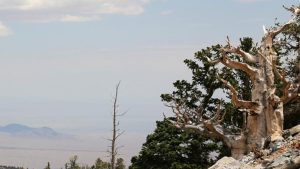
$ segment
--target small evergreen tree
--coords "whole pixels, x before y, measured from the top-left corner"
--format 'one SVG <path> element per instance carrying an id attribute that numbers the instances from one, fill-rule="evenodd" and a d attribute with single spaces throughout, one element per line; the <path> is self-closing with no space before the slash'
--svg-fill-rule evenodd
<path id="1" fill-rule="evenodd" d="M 92 168 L 97 169 L 111 169 L 111 166 L 109 162 L 104 162 L 99 158 L 95 161 L 95 165 L 92 166 Z"/>
<path id="2" fill-rule="evenodd" d="M 116 167 L 116 169 L 125 169 L 126 167 L 124 163 L 124 160 L 121 158 L 117 158 Z"/>
<path id="3" fill-rule="evenodd" d="M 78 158 L 78 156 L 76 155 L 70 158 L 70 162 L 67 164 L 66 165 L 67 169 L 80 169 L 79 165 L 76 163 L 76 162 Z M 69 168 L 68 166 L 69 164 Z"/>
<path id="4" fill-rule="evenodd" d="M 148 135 L 146 141 L 143 145 L 142 149 L 139 154 L 139 156 L 136 156 L 131 159 L 132 164 L 129 169 L 180 169 L 200 169 L 207 168 L 213 164 L 214 160 L 210 156 L 211 152 L 218 151 L 219 147 L 211 141 L 193 131 L 187 131 L 179 130 L 171 126 L 171 123 L 165 120 L 156 122 L 157 126 L 153 134 Z"/>
<path id="5" fill-rule="evenodd" d="M 48 162 L 47 166 L 43 169 L 52 169 L 50 167 L 50 163 Z"/>

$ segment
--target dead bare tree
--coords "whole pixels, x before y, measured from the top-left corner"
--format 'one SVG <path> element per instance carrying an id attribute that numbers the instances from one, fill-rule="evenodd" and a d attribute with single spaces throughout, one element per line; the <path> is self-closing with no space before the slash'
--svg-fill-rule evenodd
<path id="1" fill-rule="evenodd" d="M 177 118 L 177 121 L 168 120 L 177 128 L 187 130 L 194 130 L 201 134 L 208 136 L 221 138 L 231 150 L 233 158 L 240 159 L 244 155 L 251 151 L 255 151 L 263 149 L 266 142 L 273 142 L 282 140 L 283 128 L 283 105 L 300 97 L 298 92 L 300 84 L 300 74 L 292 81 L 288 81 L 285 77 L 285 69 L 277 70 L 281 68 L 276 65 L 277 54 L 273 47 L 274 38 L 282 32 L 287 27 L 295 21 L 300 12 L 299 7 L 296 7 L 292 18 L 278 29 L 274 29 L 268 30 L 263 26 L 264 33 L 257 55 L 253 55 L 244 51 L 239 47 L 232 46 L 228 37 L 227 47 L 221 49 L 222 57 L 215 60 L 207 59 L 212 64 L 220 63 L 229 68 L 244 71 L 250 76 L 253 87 L 252 94 L 252 99 L 249 101 L 239 99 L 237 91 L 217 73 L 217 78 L 227 86 L 231 91 L 230 96 L 233 104 L 238 107 L 241 107 L 240 111 L 244 112 L 243 119 L 243 126 L 237 134 L 219 124 L 224 120 L 225 112 L 220 119 L 222 102 L 221 102 L 215 115 L 208 120 L 203 119 L 204 108 L 200 106 L 194 109 L 190 108 L 186 105 L 185 101 L 180 98 L 174 98 L 171 103 L 165 105 L 170 107 Z M 282 81 L 283 85 L 282 97 L 280 97 L 274 92 L 280 92 L 274 83 L 274 74 Z M 232 59 L 226 54 L 234 54 L 244 59 L 247 62 L 243 63 Z M 289 131 L 299 131 L 295 129 Z"/>
<path id="2" fill-rule="evenodd" d="M 118 92 L 120 84 L 120 81 L 116 86 L 115 96 L 113 98 L 112 96 L 113 108 L 113 112 L 111 112 L 113 119 L 113 123 L 112 138 L 103 138 L 111 142 L 111 146 L 107 146 L 111 148 L 106 151 L 109 153 L 111 168 L 112 169 L 116 168 L 115 167 L 116 156 L 119 155 L 118 152 L 119 149 L 123 147 L 124 146 L 118 146 L 118 143 L 117 145 L 116 141 L 118 138 L 120 136 L 125 132 L 123 131 L 120 132 L 120 129 L 116 127 L 119 126 L 119 120 L 117 123 L 117 117 L 125 115 L 128 111 L 128 110 L 121 114 L 118 114 L 118 106 L 119 108 L 118 101 Z"/>

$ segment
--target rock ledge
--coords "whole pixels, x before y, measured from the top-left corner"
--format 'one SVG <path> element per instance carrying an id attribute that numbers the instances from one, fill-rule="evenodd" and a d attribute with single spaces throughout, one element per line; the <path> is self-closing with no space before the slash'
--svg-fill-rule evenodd
<path id="1" fill-rule="evenodd" d="M 242 160 L 236 160 L 231 157 L 224 157 L 217 162 L 217 163 L 208 169 L 300 169 L 300 133 L 299 133 L 293 137 L 291 135 L 284 140 L 279 142 L 270 143 L 267 148 L 261 151 L 261 156 L 256 158 L 253 152 L 252 152 L 247 155 L 243 156 Z"/>

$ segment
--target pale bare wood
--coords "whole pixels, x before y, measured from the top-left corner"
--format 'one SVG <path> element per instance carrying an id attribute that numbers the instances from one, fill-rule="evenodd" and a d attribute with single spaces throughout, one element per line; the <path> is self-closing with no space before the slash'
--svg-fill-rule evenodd
<path id="1" fill-rule="evenodd" d="M 300 83 L 300 73 L 297 78 L 293 84 L 290 83 L 292 82 L 287 82 L 287 83 L 285 87 L 285 91 L 284 89 L 283 95 L 280 100 L 284 104 L 286 104 L 298 98 L 299 98 L 299 92 L 298 94 Z M 300 72 L 300 65 L 297 65 L 297 66 Z M 284 75 L 283 76 L 284 78 Z"/>
<path id="2" fill-rule="evenodd" d="M 231 97 L 232 101 L 233 104 L 238 107 L 242 107 L 251 109 L 254 105 L 254 103 L 250 101 L 246 101 L 240 100 L 238 98 L 238 94 L 237 92 L 228 82 L 221 78 L 218 72 L 219 71 L 216 71 L 218 79 L 222 82 L 230 89 L 232 93 Z"/>
<path id="3" fill-rule="evenodd" d="M 291 84 L 289 81 L 285 87 L 285 91 L 284 89 L 283 95 L 280 100 L 280 102 L 284 102 L 286 100 L 290 97 L 291 97 L 290 93 L 289 92 Z"/>
<path id="4" fill-rule="evenodd" d="M 263 30 L 265 36 L 268 32 L 265 26 L 266 25 L 263 25 Z"/>
<path id="5" fill-rule="evenodd" d="M 220 49 L 222 50 L 222 58 L 214 59 L 216 60 L 211 60 L 211 59 L 207 57 L 208 62 L 212 64 L 214 64 L 219 63 L 219 62 L 228 67 L 231 68 L 239 70 L 243 70 L 251 77 L 251 81 L 253 85 L 254 88 L 255 86 L 254 79 L 255 74 L 257 71 L 257 69 L 245 63 L 242 63 L 231 59 L 226 57 L 226 51 L 224 49 Z"/>
<path id="6" fill-rule="evenodd" d="M 254 76 L 254 73 L 257 72 L 257 69 L 245 63 L 243 63 L 230 59 L 232 58 L 227 58 L 226 55 L 226 49 L 221 49 L 222 53 L 222 58 L 214 59 L 216 60 L 211 60 L 211 59 L 207 57 L 208 62 L 213 64 L 217 63 L 221 62 L 221 63 L 230 68 L 236 69 L 243 70 L 248 73 L 251 77 Z"/>
<path id="7" fill-rule="evenodd" d="M 258 62 L 258 58 L 255 56 L 251 55 L 251 54 L 244 51 L 238 47 L 236 48 L 231 45 L 228 35 L 227 37 L 228 49 L 224 48 L 223 50 L 227 51 L 226 52 L 238 54 L 238 56 L 240 55 L 242 57 L 248 62 L 252 63 L 256 63 Z"/>
<path id="8" fill-rule="evenodd" d="M 222 98 L 220 101 L 220 105 L 219 103 L 218 108 L 216 115 L 215 113 L 215 116 L 210 120 L 213 121 L 217 120 L 221 112 L 221 106 L 223 102 Z"/>
<path id="9" fill-rule="evenodd" d="M 272 64 L 273 68 L 273 69 L 277 77 L 283 82 L 283 86 L 286 87 L 288 83 L 285 78 L 286 73 L 283 69 L 283 74 L 281 75 L 277 69 L 276 62 L 274 59 Z"/>
<path id="10" fill-rule="evenodd" d="M 294 10 L 294 14 L 292 18 L 286 23 L 279 28 L 279 29 L 272 32 L 273 34 L 274 32 L 274 38 L 276 36 L 283 31 L 286 27 L 294 22 L 298 14 L 300 13 L 300 10 L 297 6 Z"/>
<path id="11" fill-rule="evenodd" d="M 224 112 L 221 119 L 216 122 L 215 124 L 217 125 L 224 121 L 224 118 L 226 114 L 226 111 L 224 111 Z"/>

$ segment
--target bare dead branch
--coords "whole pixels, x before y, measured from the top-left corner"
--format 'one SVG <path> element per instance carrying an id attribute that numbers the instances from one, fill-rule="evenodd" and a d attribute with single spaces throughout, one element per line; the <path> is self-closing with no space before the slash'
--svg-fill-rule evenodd
<path id="1" fill-rule="evenodd" d="M 285 74 L 286 74 L 285 70 L 283 70 L 283 74 L 281 75 L 277 69 L 275 60 L 274 59 L 272 64 L 274 72 L 279 79 L 283 82 L 283 86 L 285 87 L 289 84 L 288 83 L 285 78 Z"/>
<path id="2" fill-rule="evenodd" d="M 163 112 L 163 115 L 165 119 L 166 120 L 170 122 L 173 126 L 179 129 L 183 129 L 184 128 L 184 124 L 177 121 L 177 122 L 174 121 L 167 118 Z"/>
<path id="3" fill-rule="evenodd" d="M 232 47 L 231 43 L 230 42 L 229 36 L 227 36 L 227 38 L 228 48 L 231 49 Z"/>
<path id="4" fill-rule="evenodd" d="M 112 141 L 112 139 L 103 137 L 104 136 L 101 136 L 103 140 L 104 139 L 110 141 Z"/>
<path id="5" fill-rule="evenodd" d="M 187 116 L 187 112 L 185 111 L 182 112 L 180 109 L 180 105 L 176 106 L 175 108 L 179 114 L 181 114 L 184 119 L 184 121 L 186 124 L 189 120 L 189 117 Z"/>
<path id="6" fill-rule="evenodd" d="M 220 81 L 222 82 L 231 90 L 232 94 L 231 96 L 232 102 L 235 106 L 248 108 L 250 109 L 251 107 L 252 109 L 255 103 L 251 102 L 252 101 L 247 101 L 239 100 L 238 98 L 238 94 L 237 92 L 228 82 L 221 78 L 218 72 L 218 70 L 215 72 L 217 72 L 217 76 Z"/>
<path id="7" fill-rule="evenodd" d="M 283 102 L 283 104 L 286 104 L 298 98 L 299 98 L 299 93 L 298 93 L 300 85 L 300 74 L 299 72 L 297 79 L 295 79 L 293 85 L 291 82 L 287 82 L 286 86 L 283 87 L 285 87 L 283 92 L 283 96 L 281 97 L 280 102 Z M 300 65 L 297 65 L 297 67 L 300 71 Z M 284 74 L 283 77 L 284 79 Z"/>
<path id="8" fill-rule="evenodd" d="M 215 115 L 211 120 L 213 122 L 217 120 L 221 112 L 221 106 L 223 101 L 221 98 L 220 103 L 218 106 L 218 109 L 216 114 Z"/>
<path id="9" fill-rule="evenodd" d="M 285 104 L 286 104 L 298 98 L 299 97 L 299 93 L 298 92 L 299 86 L 295 86 L 295 88 L 291 88 L 288 92 L 288 94 L 286 98 L 285 95 L 283 97 L 285 98 L 281 98 L 281 99 L 284 105 Z"/>
<path id="10" fill-rule="evenodd" d="M 224 59 L 220 58 L 213 60 L 209 59 L 211 58 L 206 57 L 209 63 L 214 64 L 221 62 L 223 62 L 221 61 Z"/>
<path id="11" fill-rule="evenodd" d="M 225 111 L 222 116 L 221 120 L 218 120 L 215 124 L 215 125 L 219 125 L 220 123 L 224 121 L 224 118 L 226 114 L 226 111 Z"/>
<path id="12" fill-rule="evenodd" d="M 268 32 L 266 28 L 265 29 L 265 25 L 263 25 L 263 31 L 265 36 Z"/>
<path id="13" fill-rule="evenodd" d="M 171 108 L 173 113 L 175 114 L 177 118 L 177 121 L 179 124 L 180 118 L 179 114 L 175 111 L 174 106 L 168 105 L 166 104 L 164 105 Z M 165 115 L 164 114 L 165 119 L 167 119 Z"/>
<path id="14" fill-rule="evenodd" d="M 285 100 L 289 97 L 290 97 L 289 91 L 290 89 L 291 84 L 289 81 L 285 87 L 285 89 L 283 95 L 280 100 L 280 102 L 286 101 Z"/>
<path id="15" fill-rule="evenodd" d="M 244 51 L 238 47 L 236 48 L 231 45 L 228 35 L 227 37 L 228 49 L 224 49 L 226 48 L 222 49 L 226 51 L 226 52 L 238 54 L 238 56 L 240 55 L 242 57 L 248 62 L 252 63 L 256 63 L 258 62 L 258 58 L 255 56 L 251 55 L 251 54 Z"/>
<path id="16" fill-rule="evenodd" d="M 116 139 L 124 133 L 124 131 L 123 131 L 117 135 L 115 139 Z"/>
<path id="17" fill-rule="evenodd" d="M 273 34 L 274 32 L 274 36 L 273 37 L 277 36 L 277 35 L 283 31 L 286 27 L 294 22 L 297 16 L 300 12 L 300 10 L 297 6 L 294 10 L 294 14 L 292 18 L 286 23 L 279 28 L 279 29 L 272 32 Z"/>
<path id="18" fill-rule="evenodd" d="M 131 109 L 127 109 L 129 110 L 126 110 L 123 114 L 117 115 L 115 116 L 123 116 Z"/>
<path id="19" fill-rule="evenodd" d="M 251 78 L 251 82 L 252 80 L 253 87 L 255 87 L 254 82 L 254 76 L 257 71 L 257 69 L 245 63 L 238 62 L 226 57 L 226 50 L 225 52 L 223 48 L 222 51 L 222 58 L 219 58 L 215 60 L 211 60 L 210 58 L 206 57 L 209 63 L 213 64 L 221 62 L 224 65 L 230 68 L 241 70 L 244 70 Z"/>
<path id="20" fill-rule="evenodd" d="M 257 63 L 258 61 L 257 57 L 252 55 L 251 54 L 246 52 L 241 49 L 239 48 L 241 47 L 236 47 L 238 48 L 224 49 L 223 49 L 225 52 L 237 54 L 243 58 L 248 62 L 253 63 Z"/>

